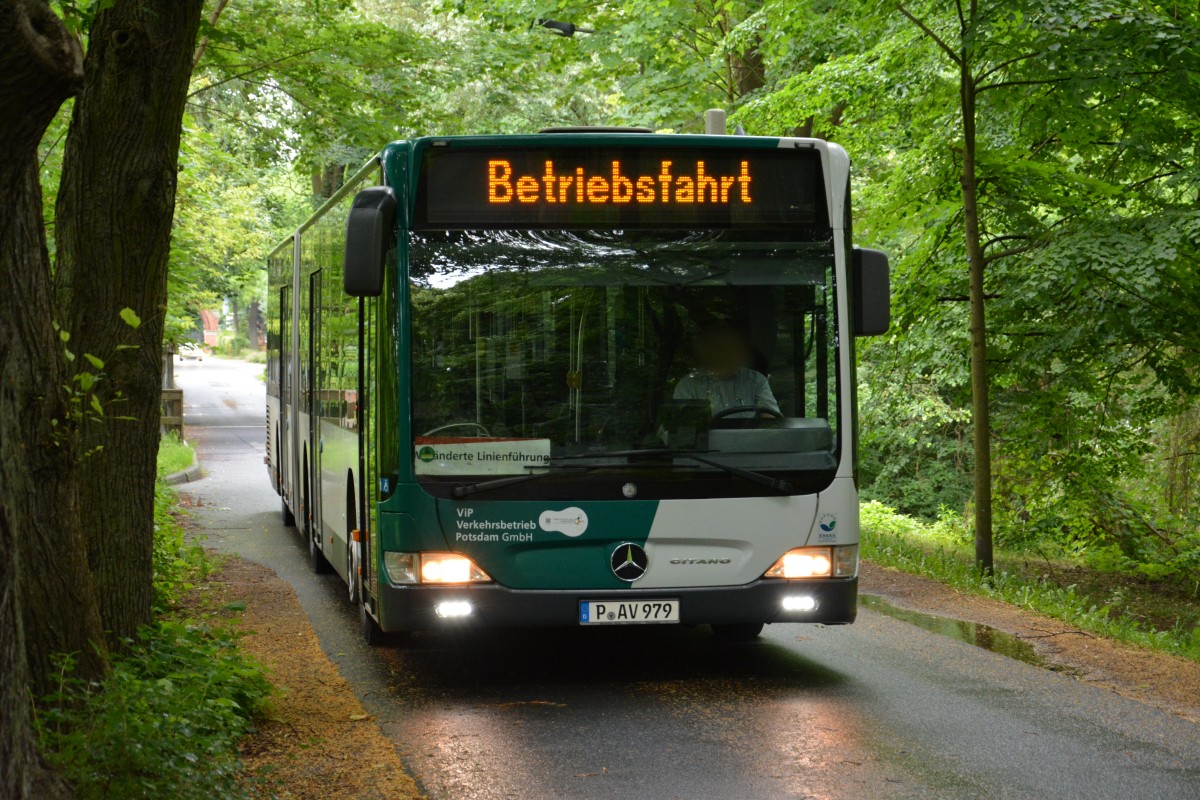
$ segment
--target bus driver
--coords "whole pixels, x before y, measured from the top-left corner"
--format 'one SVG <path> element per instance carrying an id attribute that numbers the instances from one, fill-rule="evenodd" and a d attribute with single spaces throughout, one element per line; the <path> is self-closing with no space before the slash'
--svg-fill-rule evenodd
<path id="1" fill-rule="evenodd" d="M 746 409 L 740 412 L 727 414 L 730 418 L 748 418 L 756 415 L 767 416 L 782 416 L 766 376 L 746 365 L 750 356 L 750 347 L 745 335 L 741 330 L 725 322 L 716 322 L 704 327 L 695 340 L 695 355 L 698 368 L 681 379 L 674 390 L 673 400 L 707 400 L 714 416 L 734 408 Z"/>

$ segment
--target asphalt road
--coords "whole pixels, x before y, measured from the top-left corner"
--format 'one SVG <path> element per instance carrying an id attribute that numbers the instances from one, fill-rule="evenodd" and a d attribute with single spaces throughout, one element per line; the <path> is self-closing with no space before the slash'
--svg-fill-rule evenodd
<path id="1" fill-rule="evenodd" d="M 419 636 L 403 650 L 369 649 L 358 639 L 356 615 L 338 578 L 311 574 L 300 538 L 282 525 L 263 461 L 265 399 L 260 366 L 208 359 L 179 365 L 177 381 L 185 391 L 185 418 L 208 476 L 180 488 L 203 503 L 198 513 L 212 546 L 267 564 L 293 585 L 323 645 L 432 798 L 513 798 L 519 800 L 582 798 L 1066 798 L 1200 798 L 1200 727 L 1125 698 L 870 611 L 849 627 L 770 626 L 759 644 L 721 647 L 703 631 L 669 628 Z"/>

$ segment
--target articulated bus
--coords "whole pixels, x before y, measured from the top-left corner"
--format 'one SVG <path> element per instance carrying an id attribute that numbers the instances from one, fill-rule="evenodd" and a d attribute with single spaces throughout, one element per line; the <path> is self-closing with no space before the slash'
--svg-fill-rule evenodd
<path id="1" fill-rule="evenodd" d="M 530 135 L 422 138 L 389 144 L 269 256 L 267 463 L 285 518 L 306 540 L 314 570 L 340 574 L 370 643 L 394 634 L 459 626 L 515 627 L 644 624 L 707 625 L 725 640 L 753 640 L 768 622 L 852 623 L 857 613 L 858 541 L 854 338 L 886 332 L 890 320 L 887 257 L 851 244 L 849 160 L 841 147 L 817 139 L 665 134 L 613 129 L 558 129 Z"/>

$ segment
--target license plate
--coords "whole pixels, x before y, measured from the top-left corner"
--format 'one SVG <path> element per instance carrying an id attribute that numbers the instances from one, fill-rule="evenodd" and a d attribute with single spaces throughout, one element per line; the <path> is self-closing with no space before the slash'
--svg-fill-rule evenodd
<path id="1" fill-rule="evenodd" d="M 646 624 L 679 623 L 679 601 L 675 599 L 653 599 L 655 600 L 580 601 L 580 624 L 586 625 L 597 624 Z"/>

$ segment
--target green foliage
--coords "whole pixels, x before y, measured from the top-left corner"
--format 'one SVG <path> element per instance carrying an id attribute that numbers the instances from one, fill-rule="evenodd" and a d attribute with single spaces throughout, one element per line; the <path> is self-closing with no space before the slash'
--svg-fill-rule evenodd
<path id="1" fill-rule="evenodd" d="M 241 766 L 236 753 L 236 740 L 251 729 L 255 715 L 262 711 L 271 691 L 262 668 L 239 653 L 235 632 L 180 618 L 176 611 L 184 594 L 210 568 L 203 549 L 187 542 L 178 520 L 175 493 L 159 481 L 156 490 L 154 546 L 154 601 L 158 621 L 142 629 L 137 640 L 112 658 L 110 675 L 98 685 L 72 678 L 70 658 L 64 661 L 58 690 L 38 704 L 39 747 L 55 769 L 72 783 L 79 800 L 123 800 L 169 798 L 176 800 L 231 800 L 247 796 L 236 780 Z"/>
<path id="2" fill-rule="evenodd" d="M 970 498 L 969 404 L 965 253 L 960 173 L 962 146 L 957 70 L 933 36 L 967 57 L 979 95 L 977 144 L 988 307 L 997 538 L 1004 545 L 1108 554 L 1123 571 L 1181 581 L 1197 577 L 1191 557 L 1198 508 L 1185 490 L 1187 446 L 1162 453 L 1154 431 L 1196 403 L 1197 302 L 1200 298 L 1200 231 L 1195 224 L 1200 171 L 1196 157 L 1200 15 L 1194 7 L 1062 1 L 1047 3 L 981 3 L 964 37 L 954 5 L 915 1 L 904 6 L 928 31 L 885 3 L 764 3 L 768 86 L 744 100 L 733 116 L 753 132 L 779 134 L 802 128 L 845 145 L 855 159 L 855 240 L 892 253 L 894 330 L 860 349 L 863 493 L 930 519 L 941 505 L 961 510 Z M 1158 493 L 1169 474 L 1171 501 Z"/>
<path id="3" fill-rule="evenodd" d="M 865 503 L 861 512 L 862 538 L 862 557 L 878 564 L 933 578 L 963 591 L 1008 602 L 1061 620 L 1086 631 L 1200 661 L 1200 627 L 1187 627 L 1178 623 L 1170 630 L 1155 629 L 1136 617 L 1120 602 L 1099 602 L 1080 594 L 1075 586 L 1062 587 L 1043 579 L 1027 579 L 1017 573 L 998 568 L 991 576 L 983 576 L 973 564 L 973 557 L 964 545 L 965 529 L 948 519 L 932 525 L 901 514 L 879 503 Z"/>
<path id="4" fill-rule="evenodd" d="M 178 506 L 178 495 L 160 479 L 155 487 L 153 558 L 153 586 L 154 606 L 156 613 L 162 614 L 176 608 L 186 592 L 193 588 L 194 581 L 205 578 L 211 569 L 210 560 L 202 546 L 193 541 L 189 542 L 181 523 L 182 513 Z"/>
<path id="5" fill-rule="evenodd" d="M 243 353 L 240 358 L 247 363 L 260 364 L 266 364 L 267 359 L 267 355 L 266 351 L 253 350 Z"/>
<path id="6" fill-rule="evenodd" d="M 187 469 L 195 462 L 195 453 L 193 448 L 173 431 L 162 437 L 160 443 L 157 458 L 157 470 L 160 477 L 172 474 Z"/>
<path id="7" fill-rule="evenodd" d="M 116 0 L 52 0 L 50 5 L 64 21 L 68 30 L 77 36 L 81 35 L 90 29 L 92 21 L 99 12 L 111 7 L 115 4 Z"/>
<path id="8" fill-rule="evenodd" d="M 251 729 L 253 716 L 261 710 L 271 690 L 261 668 L 238 653 L 235 635 L 226 630 L 164 620 L 142 630 L 138 642 L 131 642 L 129 651 L 113 658 L 111 674 L 100 685 L 89 685 L 70 677 L 70 663 L 65 664 L 61 688 L 41 703 L 38 720 L 43 754 L 60 774 L 72 783 L 79 800 L 132 800 L 136 798 L 172 798 L 176 800 L 230 800 L 247 796 L 236 780 L 240 766 L 235 747 L 237 739 Z"/>
<path id="9" fill-rule="evenodd" d="M 63 387 L 66 404 L 66 412 L 62 418 L 51 420 L 51 435 L 53 444 L 60 445 L 68 442 L 79 443 L 81 430 L 87 425 L 104 424 L 108 421 L 122 421 L 130 418 L 116 414 L 125 399 L 123 392 L 117 391 L 110 396 L 107 409 L 99 398 L 98 388 L 107 376 L 105 372 L 106 361 L 90 353 L 84 353 L 83 357 L 90 368 L 80 367 L 71 372 L 69 383 Z M 61 356 L 68 364 L 77 360 L 77 354 L 69 348 L 70 333 L 54 322 L 53 327 L 58 334 L 62 348 Z M 120 313 L 121 318 L 134 330 L 141 321 L 131 309 L 125 308 Z M 123 351 L 136 350 L 136 345 L 119 344 L 110 358 L 120 357 Z M 83 459 L 95 453 L 98 448 L 77 453 L 77 457 Z"/>
<path id="10" fill-rule="evenodd" d="M 928 377 L 915 376 L 907 386 L 881 368 L 882 364 L 872 363 L 863 367 L 860 379 L 860 468 L 867 499 L 880 499 L 907 513 L 933 519 L 945 507 L 963 510 L 971 495 L 970 474 L 972 459 L 968 429 L 968 415 L 964 408 L 949 401 Z"/>
<path id="11" fill-rule="evenodd" d="M 218 342 L 213 349 L 215 354 L 233 357 L 237 357 L 249 349 L 250 343 L 246 336 L 239 332 L 227 331 L 222 331 L 218 338 Z"/>

